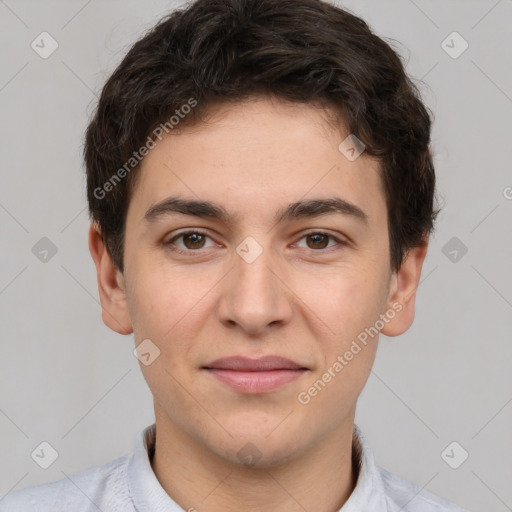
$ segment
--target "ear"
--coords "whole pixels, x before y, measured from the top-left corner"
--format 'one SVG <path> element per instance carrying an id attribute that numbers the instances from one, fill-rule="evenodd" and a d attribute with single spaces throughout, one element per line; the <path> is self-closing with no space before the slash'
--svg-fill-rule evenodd
<path id="1" fill-rule="evenodd" d="M 115 265 L 109 255 L 103 240 L 100 229 L 97 223 L 93 222 L 89 229 L 89 250 L 96 266 L 98 287 L 102 311 L 102 318 L 104 323 L 111 329 L 121 334 L 131 334 L 133 330 L 127 305 L 124 279 L 122 274 Z"/>
<path id="2" fill-rule="evenodd" d="M 406 255 L 399 270 L 393 272 L 391 279 L 391 283 L 387 307 L 389 312 L 392 310 L 396 312 L 395 316 L 385 324 L 384 328 L 379 331 L 387 336 L 393 337 L 402 334 L 409 329 L 413 322 L 415 313 L 415 303 L 416 291 L 419 285 L 422 267 L 426 255 L 428 243 L 428 238 L 419 246 L 411 248 Z"/>

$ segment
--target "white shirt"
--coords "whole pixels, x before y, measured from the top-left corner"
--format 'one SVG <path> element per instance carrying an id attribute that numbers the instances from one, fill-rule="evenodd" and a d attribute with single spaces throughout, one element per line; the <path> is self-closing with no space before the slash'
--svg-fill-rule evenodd
<path id="1" fill-rule="evenodd" d="M 148 452 L 152 453 L 154 449 L 155 433 L 155 423 L 137 433 L 133 453 L 116 459 L 101 466 L 91 468 L 54 482 L 38 485 L 8 493 L 0 498 L 0 512 L 184 512 L 163 489 L 152 469 Z M 463 509 L 421 488 L 415 484 L 376 466 L 372 451 L 358 426 L 354 424 L 353 447 L 354 460 L 358 461 L 359 471 L 355 488 L 347 501 L 338 512 L 468 512 Z"/>

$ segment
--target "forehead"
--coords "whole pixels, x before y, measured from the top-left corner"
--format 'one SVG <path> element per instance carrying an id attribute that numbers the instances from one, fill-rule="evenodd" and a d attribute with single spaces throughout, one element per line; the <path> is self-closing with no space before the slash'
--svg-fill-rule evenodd
<path id="1" fill-rule="evenodd" d="M 246 218 L 261 222 L 275 220 L 277 211 L 290 204 L 309 199 L 340 197 L 365 212 L 370 220 L 386 216 L 385 196 L 378 162 L 364 154 L 352 162 L 339 150 L 339 145 L 349 134 L 342 125 L 334 126 L 332 113 L 315 106 L 260 98 L 240 103 L 219 105 L 204 121 L 164 136 L 148 154 L 142 163 L 130 206 L 141 220 L 149 208 L 171 196 L 178 196 L 217 204 L 238 220 Z"/>

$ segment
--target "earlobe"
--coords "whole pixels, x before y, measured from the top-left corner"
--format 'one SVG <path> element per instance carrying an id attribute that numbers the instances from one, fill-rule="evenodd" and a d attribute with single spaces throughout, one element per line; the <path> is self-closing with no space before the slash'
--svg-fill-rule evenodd
<path id="1" fill-rule="evenodd" d="M 114 264 L 107 250 L 102 237 L 100 229 L 96 222 L 93 222 L 89 229 L 89 249 L 96 267 L 98 288 L 102 310 L 102 318 L 104 323 L 113 330 L 121 334 L 131 334 L 133 330 L 126 300 L 126 292 L 123 275 Z"/>
<path id="2" fill-rule="evenodd" d="M 426 255 L 428 244 L 428 239 L 424 243 L 419 246 L 411 248 L 406 255 L 399 270 L 393 273 L 393 284 L 387 306 L 389 311 L 394 311 L 393 317 L 388 322 L 381 331 L 382 334 L 392 337 L 402 334 L 409 329 L 414 321 L 416 292 L 420 281 L 422 266 Z"/>

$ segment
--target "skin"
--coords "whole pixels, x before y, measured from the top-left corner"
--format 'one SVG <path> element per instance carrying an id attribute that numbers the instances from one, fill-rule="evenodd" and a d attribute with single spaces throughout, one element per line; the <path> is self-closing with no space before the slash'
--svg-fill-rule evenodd
<path id="1" fill-rule="evenodd" d="M 399 302 L 402 309 L 380 331 L 389 337 L 404 333 L 413 322 L 415 296 L 428 243 L 410 250 L 398 272 L 391 272 L 385 198 L 378 163 L 364 153 L 352 163 L 337 148 L 349 133 L 333 123 L 328 111 L 312 105 L 294 104 L 270 98 L 255 98 L 216 107 L 208 121 L 166 136 L 144 159 L 127 215 L 123 274 L 117 270 L 106 251 L 97 224 L 90 225 L 89 246 L 96 266 L 104 323 L 121 334 L 133 333 L 137 344 L 148 337 L 160 349 L 160 357 L 141 369 L 153 394 L 157 435 L 153 469 L 163 488 L 184 510 L 304 511 L 335 512 L 348 500 L 358 478 L 351 463 L 351 443 L 357 399 L 369 376 L 377 348 L 377 335 L 306 405 L 299 403 L 297 394 L 308 389 L 347 350 L 356 336 Z M 309 368 L 301 377 L 270 392 L 249 395 L 238 393 L 220 382 L 201 367 L 218 358 L 236 355 L 253 357 L 278 354 Z M 368 225 L 353 217 L 337 213 L 274 223 L 274 212 L 297 200 L 338 196 L 360 207 L 368 215 Z M 143 219 L 147 209 L 171 195 L 215 202 L 237 217 L 228 222 L 174 213 L 149 223 Z M 264 250 L 250 265 L 236 253 L 236 247 L 250 235 Z M 171 249 L 170 238 L 189 227 L 207 231 L 207 238 L 180 237 L 173 246 L 189 252 L 181 256 Z M 249 442 L 256 446 L 260 457 L 252 466 L 241 461 L 236 453 Z M 347 243 L 340 246 L 333 238 L 310 239 L 311 232 L 325 232 Z"/>

